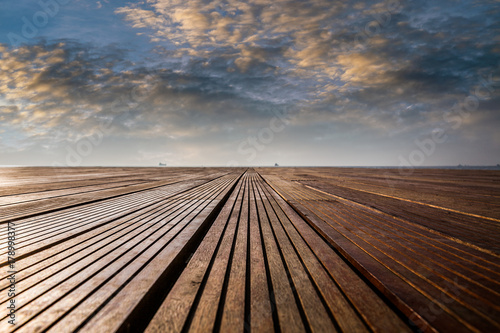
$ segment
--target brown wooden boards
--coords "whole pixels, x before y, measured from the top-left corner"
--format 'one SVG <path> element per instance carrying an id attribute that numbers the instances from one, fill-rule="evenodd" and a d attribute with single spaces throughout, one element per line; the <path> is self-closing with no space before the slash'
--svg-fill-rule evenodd
<path id="1" fill-rule="evenodd" d="M 305 221 L 254 172 L 246 173 L 204 239 L 147 328 L 147 332 L 218 331 L 261 331 L 366 332 L 370 331 L 387 332 L 398 332 L 411 331 L 408 326 L 343 260 Z"/>
<path id="2" fill-rule="evenodd" d="M 425 214 L 425 210 L 418 210 L 417 207 L 429 205 L 425 203 L 399 207 L 395 204 L 394 209 L 403 209 L 416 214 L 388 214 L 385 208 L 389 206 L 385 200 L 387 196 L 372 194 L 368 197 L 362 190 L 347 196 L 347 192 L 337 191 L 320 183 L 312 185 L 303 169 L 300 181 L 290 181 L 294 176 L 283 172 L 278 176 L 271 170 L 261 172 L 271 186 L 284 198 L 321 234 L 402 311 L 423 330 L 467 331 L 496 331 L 500 329 L 500 291 L 499 276 L 500 261 L 491 240 L 499 238 L 498 227 L 493 220 L 478 221 L 474 223 L 451 219 L 446 226 L 449 232 L 439 232 L 445 225 L 437 216 L 429 214 L 425 223 L 411 217 Z M 466 223 L 471 233 L 476 227 L 479 231 L 474 235 L 459 235 L 456 227 L 458 223 Z M 382 201 L 375 201 L 375 197 L 382 197 Z M 481 231 L 487 225 L 488 233 Z M 465 214 L 467 219 L 476 218 Z"/>
<path id="3" fill-rule="evenodd" d="M 412 175 L 402 175 L 393 170 L 316 168 L 269 168 L 265 169 L 219 168 L 4 168 L 0 173 L 0 298 L 0 331 L 11 332 L 247 332 L 402 332 L 418 331 L 489 332 L 500 331 L 500 271 L 498 199 L 500 195 L 500 173 L 447 170 L 416 170 Z M 15 227 L 15 297 L 9 296 L 8 229 L 8 225 Z M 15 325 L 9 324 L 7 307 L 13 299 L 16 305 Z"/>
<path id="4" fill-rule="evenodd" d="M 92 326 L 105 313 L 119 320 L 103 319 L 110 331 L 128 323 L 134 316 L 134 311 L 140 311 L 145 307 L 140 303 L 148 298 L 148 294 L 159 292 L 157 282 L 164 283 L 177 274 L 174 270 L 183 266 L 183 262 L 199 241 L 207 227 L 230 194 L 241 172 L 233 172 L 221 177 L 216 174 L 212 180 L 196 182 L 185 188 L 178 188 L 174 191 L 154 191 L 151 197 L 133 198 L 128 205 L 134 210 L 123 212 L 123 205 L 114 204 L 122 209 L 122 213 L 107 220 L 100 220 L 97 227 L 90 228 L 91 222 L 83 223 L 85 229 L 77 233 L 70 229 L 62 240 L 58 240 L 62 228 L 51 226 L 51 218 L 30 232 L 40 231 L 51 244 L 36 251 L 37 241 L 23 247 L 22 228 L 17 232 L 21 237 L 19 243 L 20 249 L 34 249 L 26 256 L 17 261 L 17 283 L 23 286 L 16 296 L 19 306 L 16 326 L 11 327 L 5 319 L 0 322 L 0 331 L 12 329 L 29 332 L 45 329 L 57 331 L 70 331 L 83 327 L 86 323 Z M 66 226 L 73 219 L 91 218 L 93 214 L 73 214 L 73 210 L 67 210 Z M 112 307 L 112 311 L 99 312 L 98 309 Z M 8 298 L 2 297 L 2 304 L 8 303 Z M 29 222 L 23 231 L 29 233 Z M 108 202 L 107 208 L 114 207 Z M 23 227 L 22 220 L 17 222 Z M 3 290 L 8 287 L 5 282 Z"/>
<path id="5" fill-rule="evenodd" d="M 164 186 L 186 184 L 193 181 L 205 182 L 211 179 L 219 177 L 227 173 L 227 171 L 221 170 L 215 170 L 207 177 L 206 171 L 196 173 L 196 172 L 180 174 L 175 173 L 148 178 L 150 173 L 142 174 L 138 174 L 142 177 L 132 176 L 128 178 L 120 187 L 106 182 L 106 178 L 100 179 L 101 185 L 85 186 L 89 181 L 87 179 L 74 181 L 73 186 L 59 191 L 54 189 L 43 191 L 32 192 L 33 190 L 27 189 L 28 193 L 0 196 L 0 214 L 0 224 L 49 212 L 58 211 L 62 209 L 81 206 L 90 203 L 99 202 L 128 195 L 141 194 L 146 191 L 154 189 L 162 189 Z M 58 175 L 51 174 L 50 180 L 57 181 Z M 20 199 L 14 202 L 11 201 L 13 197 Z M 94 183 L 96 181 L 92 180 L 89 182 Z"/>

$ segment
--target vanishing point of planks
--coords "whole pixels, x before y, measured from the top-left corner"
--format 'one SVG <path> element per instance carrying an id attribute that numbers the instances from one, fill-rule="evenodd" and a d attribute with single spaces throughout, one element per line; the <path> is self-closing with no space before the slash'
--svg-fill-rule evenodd
<path id="1" fill-rule="evenodd" d="M 1 233 L 0 332 L 280 332 L 500 332 L 500 171 L 419 169 L 407 174 L 388 169 L 321 168 L 29 168 L 0 168 L 0 213 Z M 8 257 L 8 226 L 15 229 L 15 263 L 11 267 Z M 12 315 L 9 304 L 16 304 Z"/>

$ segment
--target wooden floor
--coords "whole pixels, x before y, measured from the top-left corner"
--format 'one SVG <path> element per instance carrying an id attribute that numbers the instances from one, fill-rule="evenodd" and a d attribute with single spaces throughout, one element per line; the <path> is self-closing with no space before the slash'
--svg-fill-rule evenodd
<path id="1" fill-rule="evenodd" d="M 315 168 L 0 168 L 1 273 L 0 288 L 0 332 L 210 332 L 273 332 L 500 332 L 500 171 L 419 169 L 412 172 L 386 169 Z M 15 230 L 15 265 L 10 267 L 8 259 L 8 225 Z M 15 324 L 11 325 L 8 307 L 15 301 Z"/>

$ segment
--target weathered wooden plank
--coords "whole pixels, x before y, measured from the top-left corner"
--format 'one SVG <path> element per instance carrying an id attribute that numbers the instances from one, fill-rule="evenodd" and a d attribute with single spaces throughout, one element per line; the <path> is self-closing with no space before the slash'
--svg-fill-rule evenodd
<path id="1" fill-rule="evenodd" d="M 308 272 L 325 302 L 329 307 L 329 311 L 338 324 L 340 329 L 347 332 L 368 332 L 368 329 L 361 318 L 357 315 L 356 311 L 338 288 L 334 281 L 328 274 L 323 267 L 321 263 L 308 246 L 302 237 L 293 226 L 291 220 L 295 220 L 295 223 L 299 223 L 302 218 L 292 211 L 286 209 L 287 204 L 280 198 L 280 200 L 273 196 L 272 190 L 262 186 L 271 202 L 273 209 L 278 216 L 282 227 L 287 236 L 290 240 L 305 266 Z M 317 242 L 323 242 L 319 239 L 316 239 Z M 328 318 L 321 318 L 325 320 Z"/>
<path id="2" fill-rule="evenodd" d="M 133 179 L 131 180 L 124 180 L 112 182 L 107 182 L 103 184 L 91 185 L 84 185 L 67 189 L 60 189 L 49 191 L 43 191 L 31 193 L 5 196 L 0 197 L 0 207 L 3 208 L 10 205 L 18 205 L 24 203 L 37 201 L 39 203 L 45 200 L 57 200 L 63 197 L 70 197 L 68 196 L 83 194 L 100 195 L 99 192 L 119 188 L 123 189 L 130 186 L 144 184 L 148 183 L 151 184 L 149 181 L 137 179 Z"/>
<path id="3" fill-rule="evenodd" d="M 148 326 L 146 332 L 150 333 L 175 332 L 180 332 L 184 326 L 190 311 L 194 304 L 196 296 L 200 291 L 201 284 L 207 272 L 226 230 L 230 216 L 236 205 L 237 199 L 240 193 L 242 182 L 241 179 L 237 186 L 231 195 L 202 242 L 190 260 L 183 272 L 170 291 Z"/>
<path id="4" fill-rule="evenodd" d="M 100 329 L 111 332 L 121 329 L 134 331 L 133 325 L 143 325 L 135 321 L 140 319 L 138 315 L 134 315 L 134 311 L 144 311 L 140 308 L 148 306 L 148 298 L 154 297 L 155 283 L 163 278 L 174 272 L 176 265 L 175 260 L 183 252 L 192 250 L 185 245 L 192 239 L 194 234 L 219 202 L 212 202 L 201 213 L 191 220 L 181 232 L 163 249 L 154 249 L 158 251 L 150 262 L 144 259 L 152 255 L 142 256 L 140 261 L 134 264 L 134 269 L 140 270 L 131 281 L 128 272 L 123 271 L 118 274 L 106 285 L 99 288 L 98 292 L 101 296 L 97 298 L 106 301 L 105 306 L 101 308 L 93 307 L 94 311 L 100 310 L 81 328 L 86 331 L 94 331 Z M 80 305 L 80 311 L 84 311 L 84 315 L 76 315 L 82 318 L 87 315 L 89 306 L 95 301 L 95 296 L 87 300 Z M 62 327 L 75 316 L 70 314 L 62 323 Z M 116 293 L 116 284 L 122 285 L 121 289 Z M 54 332 L 59 331 L 58 327 L 54 327 Z M 134 295 L 141 295 L 141 297 L 134 297 Z M 161 241 L 163 244 L 164 237 Z"/>
<path id="5" fill-rule="evenodd" d="M 50 307 L 61 308 L 62 305 L 63 312 L 72 305 L 77 304 L 89 294 L 97 290 L 105 282 L 126 266 L 128 266 L 130 261 L 144 253 L 147 249 L 151 248 L 155 249 L 159 245 L 156 241 L 161 240 L 162 236 L 175 227 L 177 221 L 172 221 L 173 225 L 165 226 L 159 229 L 153 235 L 149 234 L 143 236 L 136 246 L 129 248 L 122 246 L 104 256 L 98 257 L 99 261 L 94 261 L 89 265 L 84 266 L 76 265 L 57 273 L 39 284 L 32 288 L 28 294 L 20 293 L 18 296 L 19 304 L 26 304 L 19 308 L 26 320 L 19 320 L 18 325 L 22 325 L 30 319 L 36 318 L 32 323 L 28 323 L 26 330 L 28 331 L 34 325 L 49 325 L 59 317 L 51 314 Z M 47 296 L 41 297 L 31 300 L 39 294 Z M 41 315 L 41 311 L 45 311 L 49 308 L 49 312 Z M 64 301 L 60 300 L 65 297 Z"/>
<path id="6" fill-rule="evenodd" d="M 270 221 L 270 225 L 284 261 L 289 273 L 300 303 L 311 330 L 317 332 L 337 332 L 336 327 L 323 303 L 322 297 L 317 292 L 313 283 L 310 279 L 309 274 L 306 270 L 303 261 L 306 258 L 301 258 L 297 255 L 296 250 L 291 243 L 283 229 L 278 216 L 272 206 L 263 188 L 261 181 L 257 182 L 258 191 L 263 199 L 263 203 Z M 282 218 L 287 218 L 283 215 Z"/>
<path id="7" fill-rule="evenodd" d="M 143 239 L 129 247 L 126 242 L 119 248 L 122 254 L 115 252 L 108 252 L 109 260 L 104 257 L 88 266 L 84 266 L 79 271 L 75 271 L 76 267 L 64 270 L 57 275 L 52 276 L 50 281 L 44 281 L 34 288 L 50 291 L 49 297 L 37 298 L 27 306 L 20 308 L 24 315 L 38 314 L 40 310 L 48 306 L 49 312 L 44 312 L 43 316 L 37 316 L 35 320 L 28 322 L 25 329 L 29 331 L 34 327 L 50 325 L 57 317 L 49 313 L 61 314 L 73 305 L 82 302 L 88 293 L 93 294 L 91 301 L 94 305 L 99 305 L 99 298 L 94 296 L 103 293 L 105 289 L 97 289 L 110 280 L 106 286 L 112 285 L 113 277 L 118 271 L 126 275 L 134 272 L 133 266 L 140 265 L 142 261 L 151 257 L 147 253 L 154 253 L 186 226 L 189 220 L 189 216 L 196 216 L 206 205 L 210 205 L 211 200 L 203 200 L 203 195 L 200 200 L 187 199 L 194 205 L 195 210 L 188 210 L 181 213 L 168 223 L 162 225 L 152 234 L 143 235 Z M 20 304 L 25 304 L 29 302 L 21 300 L 24 294 L 19 294 Z M 92 306 L 83 307 L 85 313 L 92 309 Z M 56 281 L 62 281 L 62 283 L 55 283 L 56 289 L 49 287 Z M 196 228 L 196 222 L 185 229 Z M 213 197 L 219 192 L 209 193 L 207 195 Z M 32 289 L 29 296 L 37 295 Z M 60 273 L 69 277 L 64 278 Z M 122 269 L 127 266 L 127 270 Z"/>
<path id="8" fill-rule="evenodd" d="M 270 225 L 270 221 L 263 203 L 265 199 L 257 186 L 256 196 L 260 197 L 260 200 L 257 200 L 257 209 L 259 216 L 259 223 L 263 239 L 267 264 L 272 285 L 272 300 L 276 308 L 278 320 L 277 324 L 280 329 L 292 332 L 303 332 L 305 328 L 299 308 L 294 295 L 293 288 L 289 281 L 287 271 L 279 253 L 278 244 L 276 244 L 272 230 Z"/>
<path id="9" fill-rule="evenodd" d="M 394 218 L 372 208 L 356 209 L 361 205 L 335 195 L 329 198 L 316 194 L 303 187 L 280 181 L 274 178 L 283 187 L 280 191 L 295 193 L 288 198 L 289 202 L 304 209 L 304 214 L 317 215 L 319 225 L 324 220 L 330 225 L 324 229 L 332 228 L 348 239 L 344 246 L 358 246 L 375 260 L 381 263 L 391 270 L 424 297 L 421 301 L 429 303 L 421 308 L 437 307 L 440 315 L 427 314 L 427 318 L 436 325 L 448 323 L 448 319 L 440 319 L 448 314 L 465 329 L 476 327 L 489 330 L 500 328 L 497 321 L 499 308 L 498 299 L 497 267 L 498 260 L 492 255 L 467 246 L 453 239 L 425 228 L 415 228 L 416 225 L 399 218 L 392 228 L 387 227 L 386 221 Z M 430 246 L 419 249 L 420 242 L 430 240 L 434 244 L 439 244 L 439 248 L 454 254 L 453 264 L 448 265 L 445 260 L 438 259 L 434 256 L 428 257 Z M 412 226 L 412 230 L 418 230 L 419 242 L 413 242 L 409 239 L 407 230 L 403 232 L 401 226 Z M 482 268 L 481 276 L 471 277 L 475 274 L 468 274 L 469 267 L 469 261 Z M 369 271 L 384 276 L 384 269 Z M 407 293 L 402 292 L 402 295 L 409 299 Z M 388 287 L 393 288 L 393 284 L 387 283 Z M 342 236 L 337 241 L 343 242 Z M 461 259 L 465 255 L 467 260 Z M 334 197 L 340 202 L 335 202 Z M 358 260 L 353 256 L 352 260 Z"/>
<path id="10" fill-rule="evenodd" d="M 151 207 L 158 203 L 166 200 L 173 195 L 187 191 L 194 187 L 203 185 L 196 182 L 176 186 L 172 189 L 168 187 L 166 192 L 160 191 L 156 191 L 150 194 L 142 193 L 140 198 L 131 197 L 129 198 L 121 198 L 111 203 L 104 203 L 107 205 L 112 205 L 114 209 L 106 209 L 105 207 L 101 209 L 101 214 L 88 214 L 82 213 L 79 208 L 77 212 L 69 211 L 70 216 L 70 221 L 66 221 L 64 212 L 59 213 L 60 218 L 51 231 L 53 226 L 50 222 L 46 225 L 40 224 L 39 231 L 34 237 L 29 234 L 23 237 L 23 222 L 16 223 L 18 229 L 17 244 L 17 249 L 25 256 L 58 243 L 100 227 L 105 225 L 119 218 L 139 212 L 144 208 Z M 0 244 L 0 246 L 6 244 L 5 237 Z M 44 221 L 50 221 L 53 217 L 49 217 Z M 5 265 L 7 262 L 1 262 L 0 265 Z M 93 209 L 88 207 L 84 209 Z M 27 241 L 23 241 L 26 237 Z"/>
<path id="11" fill-rule="evenodd" d="M 373 240 L 373 244 L 391 255 L 396 261 L 401 262 L 411 268 L 412 272 L 426 279 L 431 283 L 442 289 L 441 293 L 455 299 L 447 290 L 455 289 L 461 293 L 460 298 L 454 301 L 470 306 L 472 311 L 480 310 L 491 318 L 500 317 L 500 306 L 495 304 L 500 297 L 500 286 L 498 282 L 487 285 L 469 277 L 468 270 L 456 270 L 451 268 L 449 264 L 436 258 L 434 253 L 427 251 L 427 247 L 422 247 L 417 243 L 409 241 L 407 234 L 402 234 L 400 228 L 383 228 L 381 219 L 375 219 L 371 216 L 363 216 L 362 212 L 347 212 L 341 207 L 337 205 L 331 212 L 335 211 L 335 215 L 355 233 L 361 238 Z M 324 205 L 331 206 L 330 202 Z"/>
<path id="12" fill-rule="evenodd" d="M 201 295 L 195 308 L 193 308 L 187 323 L 186 329 L 193 332 L 204 332 L 212 331 L 215 326 L 218 309 L 224 286 L 225 279 L 229 263 L 235 236 L 238 225 L 239 216 L 243 200 L 243 195 L 246 184 L 244 184 L 237 198 L 236 204 L 232 212 L 225 232 L 218 250 Z"/>
<path id="13" fill-rule="evenodd" d="M 260 196 L 256 195 L 256 185 L 255 183 L 257 176 L 254 172 L 250 176 L 251 181 L 250 186 L 250 208 L 249 213 L 250 225 L 249 229 L 250 235 L 250 304 L 250 318 L 246 318 L 247 328 L 252 331 L 263 332 L 272 332 L 274 329 L 273 315 L 274 305 L 271 301 L 268 284 L 270 283 L 266 274 L 266 268 L 263 245 L 263 239 L 259 226 L 259 216 L 257 210 L 257 200 L 262 205 Z"/>
<path id="14" fill-rule="evenodd" d="M 333 187 L 327 185 L 314 183 L 314 187 L 327 192 L 332 192 L 345 198 L 359 202 L 370 203 L 371 206 L 389 214 L 413 221 L 431 229 L 485 249 L 500 254 L 500 248 L 497 240 L 494 235 L 500 234 L 500 220 L 496 221 L 492 221 L 482 218 L 454 211 L 446 210 L 423 203 L 413 202 L 362 191 L 356 191 L 346 188 L 337 186 Z"/>
<path id="15" fill-rule="evenodd" d="M 23 281 L 24 290 L 28 289 L 31 284 L 23 278 L 35 274 L 34 279 L 39 283 L 47 273 L 44 270 L 50 267 L 50 271 L 56 271 L 57 267 L 66 268 L 78 262 L 79 258 L 90 262 L 100 255 L 99 253 L 106 253 L 107 248 L 113 248 L 113 244 L 118 243 L 123 244 L 130 241 L 139 236 L 145 231 L 152 230 L 156 227 L 161 227 L 160 222 L 178 211 L 182 210 L 189 205 L 188 197 L 189 193 L 184 193 L 173 198 L 167 202 L 161 202 L 139 213 L 129 215 L 112 223 L 107 224 L 97 230 L 92 231 L 41 252 L 35 254 L 20 261 L 19 265 L 24 268 L 18 271 L 19 277 L 18 281 Z M 2 280 L 0 286 L 6 285 L 2 289 L 7 287 L 8 283 Z M 211 187 L 205 191 L 200 189 L 201 194 L 207 191 L 211 191 Z M 114 229 L 122 228 L 121 233 Z M 93 241 L 93 245 L 88 245 L 89 241 Z M 81 253 L 77 250 L 82 249 Z M 62 256 L 66 253 L 66 257 Z"/>
<path id="16" fill-rule="evenodd" d="M 336 288 L 322 288 L 327 293 L 335 293 L 335 298 L 330 301 L 334 315 L 338 313 L 336 317 L 340 327 L 345 331 L 357 331 L 356 316 L 363 318 L 364 322 L 373 332 L 404 332 L 409 330 L 408 326 L 397 315 L 348 265 L 321 238 L 289 205 L 283 202 L 280 207 L 290 219 L 290 223 L 285 223 L 288 233 L 292 235 L 297 242 L 305 241 L 315 255 L 328 272 L 330 277 L 345 296 L 345 302 L 335 292 Z M 282 199 L 275 191 L 268 191 L 278 203 Z M 322 271 L 316 268 L 310 270 L 312 274 Z M 304 260 L 308 264 L 314 260 Z M 304 254 L 303 257 L 307 258 L 310 255 Z M 299 238 L 296 233 L 301 234 Z"/>
<path id="17" fill-rule="evenodd" d="M 299 185 L 286 182 L 279 181 L 279 189 L 280 194 L 285 196 L 286 200 L 291 201 L 309 201 L 313 200 L 326 201 L 332 201 L 332 197 L 345 205 L 346 208 L 352 207 L 356 210 L 356 214 L 366 213 L 372 216 L 383 216 L 383 221 L 393 221 L 393 226 L 398 229 L 406 228 L 408 230 L 413 230 L 419 237 L 424 236 L 430 247 L 444 249 L 444 251 L 451 252 L 455 254 L 454 262 L 465 260 L 468 265 L 473 265 L 477 268 L 481 268 L 485 269 L 491 273 L 499 275 L 500 269 L 499 257 L 462 243 L 454 239 L 433 231 L 411 221 L 386 214 L 367 205 L 363 205 L 331 194 L 326 195 L 315 191 L 312 192 L 308 189 Z M 276 179 L 273 179 L 273 184 L 276 184 Z"/>
<path id="18" fill-rule="evenodd" d="M 318 184 L 342 186 L 354 190 L 363 190 L 441 206 L 457 210 L 464 210 L 469 213 L 500 218 L 500 205 L 498 201 L 500 193 L 499 171 L 489 170 L 465 170 L 421 169 L 405 170 L 389 169 L 349 168 L 301 168 L 295 169 L 279 168 L 279 170 L 266 168 L 261 171 L 266 175 L 278 175 L 284 179 L 302 182 L 308 182 L 312 186 Z"/>
<path id="19" fill-rule="evenodd" d="M 92 331 L 98 329 L 102 329 L 106 331 L 114 331 L 121 328 L 136 331 L 135 324 L 144 329 L 145 323 L 139 325 L 138 321 L 143 320 L 140 314 L 144 307 L 150 306 L 148 299 L 154 298 L 164 282 L 187 258 L 197 244 L 203 225 L 209 224 L 214 217 L 214 211 L 218 211 L 233 187 L 236 177 L 234 177 L 229 181 L 224 182 L 222 187 L 207 196 L 196 196 L 188 199 L 196 202 L 197 208 L 181 219 L 181 223 L 174 227 L 166 234 L 157 239 L 154 245 L 124 270 L 118 273 L 104 285 L 99 288 L 95 295 L 87 299 L 67 316 L 56 326 L 51 329 L 55 332 L 80 322 L 90 314 L 94 315 L 81 329 Z M 130 271 L 136 271 L 135 275 L 131 275 Z M 139 294 L 143 297 L 133 297 Z"/>
<path id="20" fill-rule="evenodd" d="M 231 264 L 228 268 L 229 272 L 227 279 L 227 285 L 225 295 L 220 306 L 222 313 L 219 329 L 222 332 L 239 332 L 244 331 L 245 323 L 245 306 L 246 298 L 250 296 L 246 294 L 247 264 L 248 230 L 249 216 L 248 218 L 249 209 L 249 179 L 245 176 L 245 186 L 242 200 L 242 204 L 239 217 L 238 229 L 236 230 L 235 241 L 231 260 Z"/>
<path id="21" fill-rule="evenodd" d="M 495 325 L 495 321 L 487 318 L 494 318 L 499 316 L 495 312 L 495 297 L 490 297 L 490 302 L 484 299 L 491 295 L 489 295 L 483 291 L 481 296 L 471 292 L 477 289 L 477 283 L 472 287 L 470 281 L 463 282 L 461 277 L 452 272 L 441 267 L 432 267 L 432 271 L 428 266 L 429 260 L 425 256 L 419 257 L 418 251 L 407 251 L 407 256 L 403 256 L 401 247 L 405 247 L 408 242 L 395 244 L 393 237 L 384 237 L 383 240 L 377 239 L 377 232 L 369 227 L 367 222 L 363 222 L 357 227 L 352 224 L 359 214 L 351 215 L 343 218 L 335 212 L 331 221 L 340 222 L 340 228 L 344 225 L 348 225 L 348 233 L 362 232 L 357 236 L 366 241 L 377 249 L 382 251 L 382 255 L 389 255 L 390 259 L 402 264 L 408 271 L 409 275 L 405 275 L 410 279 L 414 279 L 413 274 L 424 279 L 424 282 L 415 284 L 429 285 L 425 292 L 431 297 L 435 294 L 435 298 L 444 297 L 454 300 L 448 306 L 452 312 L 456 312 L 459 317 L 463 317 L 473 321 L 479 321 L 478 316 Z M 323 219 L 329 219 L 332 212 L 327 208 L 317 208 L 320 206 L 331 206 L 333 204 L 323 200 L 321 203 L 309 202 L 314 211 L 323 211 Z M 460 293 L 459 299 L 451 291 Z M 392 262 L 384 259 L 384 262 L 389 264 Z M 442 274 L 448 275 L 448 278 L 442 276 Z M 462 308 L 467 307 L 467 312 Z M 334 205 L 338 208 L 343 206 Z M 489 292 L 495 293 L 493 289 Z M 482 298 L 479 301 L 476 297 Z M 373 252 L 371 249 L 366 251 Z M 394 247 L 399 245 L 398 249 Z"/>
<path id="22" fill-rule="evenodd" d="M 133 185 L 129 187 L 123 187 L 115 189 L 103 190 L 98 192 L 87 194 L 78 194 L 71 196 L 63 197 L 56 200 L 46 200 L 41 202 L 23 203 L 17 205 L 0 208 L 0 223 L 5 223 L 11 220 L 16 220 L 42 214 L 67 208 L 76 207 L 86 204 L 136 194 L 140 194 L 145 191 L 149 191 L 162 188 L 164 186 L 186 183 L 197 180 L 202 183 L 218 178 L 227 173 L 218 173 L 211 176 L 213 177 L 205 180 L 206 176 L 196 177 L 188 177 L 188 179 L 172 179 L 160 181 L 147 182 L 143 184 Z"/>

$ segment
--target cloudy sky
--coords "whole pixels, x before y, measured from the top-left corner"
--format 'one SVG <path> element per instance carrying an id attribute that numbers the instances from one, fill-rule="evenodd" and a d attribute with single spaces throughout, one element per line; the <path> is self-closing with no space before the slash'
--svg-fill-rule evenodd
<path id="1" fill-rule="evenodd" d="M 161 162 L 171 166 L 218 165 L 319 165 L 347 166 L 495 165 L 500 162 L 500 0 L 399 1 L 255 0 L 153 0 L 135 1 L 101 0 L 0 0 L 0 165 L 115 165 L 154 166 Z"/>

